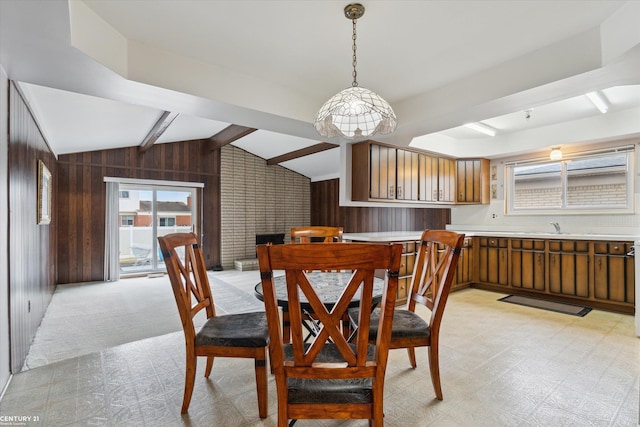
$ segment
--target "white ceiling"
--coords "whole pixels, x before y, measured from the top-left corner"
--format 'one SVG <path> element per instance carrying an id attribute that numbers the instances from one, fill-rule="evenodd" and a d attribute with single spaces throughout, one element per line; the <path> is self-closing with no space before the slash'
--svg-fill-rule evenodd
<path id="1" fill-rule="evenodd" d="M 259 129 L 232 144 L 267 159 L 323 142 L 312 127 L 314 115 L 325 100 L 351 83 L 351 24 L 341 12 L 348 1 L 313 0 L 297 1 L 129 1 L 1 0 L 0 5 L 0 63 L 11 79 L 19 81 L 55 154 L 139 145 L 164 111 L 181 113 L 157 142 L 208 138 L 232 123 Z M 369 1 L 363 1 L 367 12 L 358 22 L 358 83 L 381 94 L 394 108 L 400 121 L 396 133 L 375 140 L 459 156 L 500 157 L 561 144 L 570 144 L 640 133 L 640 2 L 607 0 L 529 1 Z M 317 180 L 339 176 L 340 149 L 334 149 L 282 163 L 282 165 Z M 609 113 L 601 115 L 582 94 L 601 89 L 612 105 Z M 499 130 L 495 138 L 487 138 L 459 126 L 470 121 L 481 121 Z M 525 119 L 523 110 L 531 110 L 531 119 Z M 337 138 L 326 142 L 344 143 Z"/>

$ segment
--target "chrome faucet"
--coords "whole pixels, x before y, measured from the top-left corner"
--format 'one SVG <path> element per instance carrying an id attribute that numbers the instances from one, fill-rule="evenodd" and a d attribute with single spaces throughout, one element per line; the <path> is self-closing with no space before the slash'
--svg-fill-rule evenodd
<path id="1" fill-rule="evenodd" d="M 561 232 L 560 226 L 558 222 L 550 222 L 550 224 L 554 226 L 556 234 L 560 234 Z"/>

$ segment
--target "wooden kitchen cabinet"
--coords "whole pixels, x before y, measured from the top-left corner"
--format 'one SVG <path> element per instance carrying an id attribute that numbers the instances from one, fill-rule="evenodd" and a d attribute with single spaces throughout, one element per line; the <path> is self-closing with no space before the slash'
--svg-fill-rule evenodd
<path id="1" fill-rule="evenodd" d="M 574 297 L 582 297 L 587 298 L 590 296 L 589 287 L 589 241 L 556 240 L 549 240 L 549 292 Z"/>
<path id="2" fill-rule="evenodd" d="M 472 237 L 466 237 L 463 244 L 456 268 L 456 275 L 455 275 L 451 291 L 468 287 L 473 282 L 474 260 L 473 246 L 474 240 Z"/>
<path id="3" fill-rule="evenodd" d="M 440 157 L 438 160 L 438 202 L 444 202 L 451 203 L 455 202 L 455 160 Z"/>
<path id="4" fill-rule="evenodd" d="M 481 237 L 478 239 L 479 243 L 478 254 L 479 260 L 478 273 L 480 282 L 492 285 L 508 286 L 508 238 L 486 237 Z"/>
<path id="5" fill-rule="evenodd" d="M 458 159 L 456 162 L 456 195 L 457 193 L 456 203 L 465 204 L 488 204 L 490 200 L 490 161 L 487 159 Z"/>
<path id="6" fill-rule="evenodd" d="M 427 202 L 438 202 L 438 159 L 437 157 L 424 154 L 419 154 L 419 200 Z"/>
<path id="7" fill-rule="evenodd" d="M 388 146 L 366 143 L 354 144 L 352 148 L 352 199 L 364 201 L 371 200 L 395 200 L 396 194 L 396 149 Z"/>
<path id="8" fill-rule="evenodd" d="M 629 241 L 608 242 L 604 241 L 559 239 L 511 238 L 477 236 L 473 238 L 477 246 L 477 274 L 472 280 L 472 286 L 493 290 L 505 289 L 516 293 L 520 293 L 572 304 L 583 304 L 593 307 L 625 313 L 633 313 L 635 305 L 635 269 L 634 258 L 626 254 L 632 250 L 633 242 Z M 509 261 L 506 269 L 504 259 Z"/>
<path id="9" fill-rule="evenodd" d="M 427 202 L 436 202 L 453 203 L 455 200 L 455 160 L 423 154 L 419 154 L 419 200 Z"/>
<path id="10" fill-rule="evenodd" d="M 352 163 L 352 201 L 416 202 L 433 203 L 455 203 L 456 185 L 456 161 L 452 159 L 429 155 L 408 149 L 402 149 L 370 141 L 365 141 L 351 145 Z"/>
<path id="11" fill-rule="evenodd" d="M 419 168 L 418 161 L 418 153 L 399 149 L 381 144 L 366 141 L 352 145 L 352 200 L 361 201 L 418 201 L 419 187 L 418 172 Z"/>
<path id="12" fill-rule="evenodd" d="M 545 241 L 534 239 L 511 239 L 511 278 L 510 285 L 515 288 L 520 288 L 528 290 L 545 291 L 546 286 L 545 271 Z"/>
<path id="13" fill-rule="evenodd" d="M 632 248 L 632 242 L 594 242 L 594 299 L 610 301 L 620 303 L 633 304 L 635 298 L 634 291 L 634 258 L 626 255 Z"/>
<path id="14" fill-rule="evenodd" d="M 419 178 L 418 174 L 419 168 L 419 154 L 414 152 L 403 150 L 396 150 L 396 169 L 397 173 L 396 188 L 396 199 L 406 201 L 418 201 L 419 183 Z"/>
<path id="15" fill-rule="evenodd" d="M 396 305 L 405 304 L 409 293 L 416 256 L 416 251 L 418 246 L 418 242 L 411 241 L 409 242 L 401 242 L 403 245 L 403 250 L 400 269 L 399 272 L 398 287 Z"/>

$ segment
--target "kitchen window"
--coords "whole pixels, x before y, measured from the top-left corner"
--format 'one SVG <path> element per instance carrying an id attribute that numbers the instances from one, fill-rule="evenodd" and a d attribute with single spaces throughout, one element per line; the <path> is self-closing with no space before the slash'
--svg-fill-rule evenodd
<path id="1" fill-rule="evenodd" d="M 626 213 L 633 212 L 633 164 L 634 154 L 633 147 L 624 147 L 603 152 L 581 154 L 559 161 L 544 161 L 524 163 L 516 163 L 508 165 L 506 170 L 507 184 L 507 214 L 562 213 L 588 212 L 593 213 Z"/>

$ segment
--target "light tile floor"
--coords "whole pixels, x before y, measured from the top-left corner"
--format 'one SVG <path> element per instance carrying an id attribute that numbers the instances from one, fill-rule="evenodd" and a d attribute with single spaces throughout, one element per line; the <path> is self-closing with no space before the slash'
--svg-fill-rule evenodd
<path id="1" fill-rule="evenodd" d="M 594 310 L 582 318 L 497 302 L 501 294 L 469 289 L 452 294 L 444 318 L 441 334 L 441 373 L 444 397 L 442 402 L 435 400 L 428 371 L 426 349 L 418 350 L 418 369 L 410 369 L 405 350 L 394 350 L 390 354 L 385 396 L 385 426 L 637 426 L 639 421 L 640 339 L 633 335 L 633 317 Z M 200 363 L 194 394 L 188 415 L 180 416 L 184 373 L 183 339 L 180 332 L 134 342 L 58 362 L 15 375 L 0 403 L 0 416 L 37 416 L 39 421 L 26 424 L 51 427 L 60 425 L 167 426 L 276 426 L 276 397 L 273 377 L 269 381 L 269 419 L 258 419 L 253 366 L 251 360 L 217 359 L 210 380 L 203 377 L 204 363 Z M 366 426 L 367 421 L 300 421 L 295 426 Z M 226 280 L 249 292 L 255 282 L 253 276 L 230 275 Z"/>

